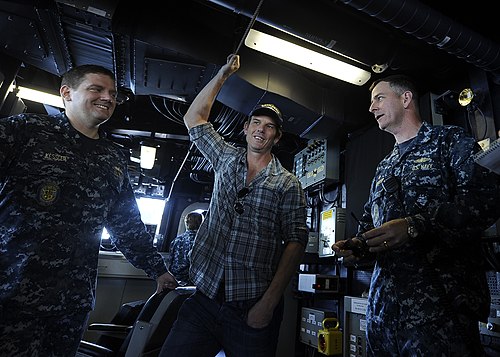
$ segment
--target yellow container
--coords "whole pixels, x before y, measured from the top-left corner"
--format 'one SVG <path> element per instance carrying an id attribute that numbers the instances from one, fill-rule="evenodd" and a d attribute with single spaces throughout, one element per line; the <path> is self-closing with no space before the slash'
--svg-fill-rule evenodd
<path id="1" fill-rule="evenodd" d="M 318 351 L 323 354 L 329 356 L 335 355 L 342 354 L 342 333 L 339 329 L 339 323 L 336 318 L 330 317 L 332 318 L 325 318 L 322 322 L 323 328 L 318 331 Z"/>

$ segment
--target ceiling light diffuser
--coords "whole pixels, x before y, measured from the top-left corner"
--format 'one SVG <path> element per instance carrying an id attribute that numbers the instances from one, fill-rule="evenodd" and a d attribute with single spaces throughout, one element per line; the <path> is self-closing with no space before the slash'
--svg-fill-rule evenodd
<path id="1" fill-rule="evenodd" d="M 64 108 L 63 101 L 61 97 L 57 95 L 50 94 L 45 92 L 29 88 L 20 86 L 14 88 L 17 97 L 23 99 L 49 105 L 60 108 Z"/>
<path id="2" fill-rule="evenodd" d="M 147 146 L 145 145 L 141 145 L 140 158 L 140 167 L 144 169 L 152 169 L 154 166 L 155 161 L 156 157 L 156 147 Z"/>
<path id="3" fill-rule="evenodd" d="M 371 78 L 371 73 L 348 63 L 287 41 L 282 39 L 259 31 L 251 28 L 245 40 L 245 45 L 250 48 L 255 50 L 281 59 L 344 81 L 359 86 L 363 85 Z"/>

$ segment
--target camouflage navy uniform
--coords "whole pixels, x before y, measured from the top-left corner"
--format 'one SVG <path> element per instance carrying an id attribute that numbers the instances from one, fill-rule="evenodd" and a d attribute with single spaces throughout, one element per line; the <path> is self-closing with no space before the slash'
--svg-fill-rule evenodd
<path id="1" fill-rule="evenodd" d="M 189 259 L 189 253 L 193 245 L 197 231 L 195 230 L 186 230 L 185 232 L 178 236 L 171 242 L 169 250 L 170 254 L 169 265 L 169 270 L 179 282 L 180 285 L 193 285 L 189 277 L 189 268 L 190 264 Z"/>
<path id="2" fill-rule="evenodd" d="M 38 330 L 45 335 L 38 338 L 54 339 L 54 344 L 62 344 L 64 337 L 74 331 L 79 337 L 69 336 L 72 346 L 67 346 L 69 351 L 78 345 L 89 311 L 94 307 L 100 237 L 105 225 L 115 244 L 129 261 L 155 279 L 167 271 L 163 258 L 153 247 L 152 238 L 145 230 L 127 173 L 127 157 L 117 145 L 100 135 L 100 139 L 92 140 L 78 133 L 70 124 L 64 113 L 51 116 L 45 115 L 22 114 L 0 120 L 0 344 L 0 355 L 38 355 L 42 356 L 57 355 L 67 357 L 72 354 L 38 351 L 36 334 Z M 22 343 L 24 351 L 12 349 L 16 340 Z M 57 322 L 52 331 L 45 323 L 51 319 Z M 21 334 L 6 336 L 7 331 L 17 331 Z"/>
<path id="3" fill-rule="evenodd" d="M 481 350 L 479 339 L 478 320 L 485 321 L 489 314 L 490 299 L 483 260 L 480 239 L 481 233 L 495 222 L 500 216 L 498 204 L 499 198 L 498 177 L 474 163 L 472 155 L 477 149 L 475 142 L 461 128 L 452 126 L 431 126 L 425 122 L 408 148 L 401 156 L 398 146 L 378 165 L 360 225 L 365 229 L 377 227 L 391 220 L 408 216 L 413 217 L 419 234 L 402 247 L 378 254 L 371 280 L 367 314 L 367 332 L 369 356 L 480 356 Z M 467 353 L 466 348 L 477 350 Z"/>

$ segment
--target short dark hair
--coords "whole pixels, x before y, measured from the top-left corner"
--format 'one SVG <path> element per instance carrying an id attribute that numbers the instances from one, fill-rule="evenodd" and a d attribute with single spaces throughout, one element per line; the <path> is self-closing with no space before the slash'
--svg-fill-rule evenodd
<path id="1" fill-rule="evenodd" d="M 73 68 L 66 72 L 62 77 L 61 86 L 66 85 L 71 88 L 77 88 L 83 81 L 86 75 L 90 73 L 95 74 L 101 74 L 105 75 L 109 77 L 116 82 L 114 73 L 110 70 L 104 67 L 99 65 L 89 64 L 85 64 Z"/>
<path id="2" fill-rule="evenodd" d="M 186 228 L 189 230 L 198 230 L 203 220 L 203 217 L 201 213 L 195 212 L 191 212 L 186 215 L 185 220 Z"/>
<path id="3" fill-rule="evenodd" d="M 419 94 L 418 89 L 413 79 L 406 75 L 399 74 L 395 75 L 391 75 L 384 78 L 378 79 L 371 84 L 369 88 L 370 93 L 376 85 L 381 82 L 387 82 L 390 86 L 393 91 L 399 95 L 403 94 L 405 91 L 409 91 L 413 94 L 413 99 L 417 104 L 419 100 Z"/>

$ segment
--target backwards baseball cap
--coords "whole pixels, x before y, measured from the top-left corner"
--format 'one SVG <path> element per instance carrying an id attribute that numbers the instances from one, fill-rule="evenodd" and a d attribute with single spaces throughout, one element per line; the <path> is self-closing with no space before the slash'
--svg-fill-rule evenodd
<path id="1" fill-rule="evenodd" d="M 281 112 L 274 104 L 260 104 L 253 109 L 250 115 L 251 116 L 262 115 L 266 115 L 272 118 L 277 126 L 280 128 L 282 127 L 283 123 Z"/>

